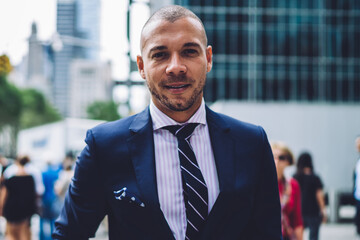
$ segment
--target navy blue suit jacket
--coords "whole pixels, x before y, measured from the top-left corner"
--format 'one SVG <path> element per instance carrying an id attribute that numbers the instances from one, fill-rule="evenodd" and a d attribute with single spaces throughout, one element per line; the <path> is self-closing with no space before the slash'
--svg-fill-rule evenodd
<path id="1" fill-rule="evenodd" d="M 86 141 L 87 145 L 80 155 L 76 163 L 74 178 L 69 188 L 62 211 L 55 225 L 54 239 L 86 239 L 93 237 L 104 216 L 108 214 L 109 228 L 109 238 L 114 240 L 123 239 L 149 239 L 164 240 L 174 239 L 173 235 L 160 208 L 157 190 L 155 166 L 152 122 L 148 108 L 139 114 L 120 120 L 103 124 L 92 129 L 87 132 Z M 260 127 L 242 122 L 221 114 L 216 113 L 206 108 L 207 120 L 219 179 L 220 193 L 205 223 L 201 239 L 227 240 L 236 239 L 242 239 L 277 240 L 281 239 L 280 206 L 276 171 L 270 147 L 264 130 Z M 115 198 L 114 191 L 124 188 L 134 196 L 145 204 L 144 208 L 130 201 L 121 201 Z"/>

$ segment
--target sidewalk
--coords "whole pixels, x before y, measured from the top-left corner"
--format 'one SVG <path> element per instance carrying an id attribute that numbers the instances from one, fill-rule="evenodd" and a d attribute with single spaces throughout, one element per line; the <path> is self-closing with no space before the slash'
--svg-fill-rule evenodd
<path id="1" fill-rule="evenodd" d="M 328 224 L 323 224 L 320 229 L 320 240 L 360 240 L 360 238 L 356 236 L 356 229 L 354 224 L 350 223 L 339 224 L 327 223 Z M 308 240 L 308 230 L 305 230 L 304 235 L 304 240 Z"/>
<path id="2" fill-rule="evenodd" d="M 338 223 L 336 224 L 332 223 L 328 223 L 322 225 L 320 229 L 320 240 L 360 240 L 360 237 L 356 236 L 356 231 L 354 223 Z M 32 220 L 32 226 L 33 240 L 39 240 L 39 216 L 34 216 Z M 91 238 L 94 240 L 108 240 L 106 228 L 106 224 L 101 224 L 99 228 L 95 238 Z M 5 224 L 4 219 L 0 219 L 0 229 L 4 231 Z M 304 235 L 304 240 L 308 240 L 308 230 L 305 230 Z M 3 239 L 2 231 L 0 231 L 0 239 Z"/>
<path id="3" fill-rule="evenodd" d="M 320 229 L 320 240 L 360 240 L 360 237 L 356 237 L 356 232 L 355 225 L 351 223 L 338 224 L 328 223 L 327 224 L 323 224 Z M 106 228 L 106 225 L 102 224 L 99 228 L 97 232 L 96 237 L 92 239 L 95 240 L 108 240 L 107 232 L 105 228 Z M 34 220 L 33 229 L 33 236 L 34 234 L 33 240 L 38 240 L 38 228 L 36 224 L 39 220 L 35 221 Z M 308 230 L 305 230 L 304 235 L 304 240 L 308 240 Z"/>

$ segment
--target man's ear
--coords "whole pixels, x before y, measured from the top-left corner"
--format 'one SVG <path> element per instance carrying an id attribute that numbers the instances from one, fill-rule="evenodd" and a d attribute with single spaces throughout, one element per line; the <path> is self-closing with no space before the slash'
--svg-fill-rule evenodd
<path id="1" fill-rule="evenodd" d="M 146 79 L 145 75 L 144 66 L 143 60 L 141 56 L 139 54 L 137 57 L 137 62 L 138 70 L 140 74 L 143 79 Z"/>
<path id="2" fill-rule="evenodd" d="M 212 46 L 209 45 L 206 50 L 207 66 L 207 72 L 210 72 L 212 68 Z"/>

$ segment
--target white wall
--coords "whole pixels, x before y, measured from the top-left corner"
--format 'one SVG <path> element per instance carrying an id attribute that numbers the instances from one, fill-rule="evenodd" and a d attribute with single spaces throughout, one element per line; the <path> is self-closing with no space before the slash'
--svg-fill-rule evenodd
<path id="1" fill-rule="evenodd" d="M 80 119 L 68 118 L 66 119 L 55 123 L 47 124 L 27 129 L 21 130 L 18 135 L 18 140 L 17 144 L 18 154 L 24 154 L 28 155 L 34 164 L 41 168 L 45 167 L 47 161 L 51 161 L 53 163 L 61 163 L 68 151 L 79 153 L 85 146 L 86 131 L 91 128 L 99 124 L 105 122 L 100 120 Z"/>
<path id="2" fill-rule="evenodd" d="M 266 130 L 270 141 L 279 140 L 286 142 L 297 158 L 302 151 L 306 150 L 312 153 L 315 170 L 321 177 L 327 191 L 351 190 L 353 182 L 352 177 L 354 166 L 358 157 L 355 147 L 355 138 L 360 132 L 360 104 L 319 104 L 305 103 L 301 104 L 297 103 L 255 103 L 232 101 L 226 102 L 217 102 L 210 107 L 214 110 L 229 115 L 240 120 L 260 125 Z"/>
<path id="3" fill-rule="evenodd" d="M 59 122 L 53 123 L 31 128 L 20 131 L 18 135 L 17 142 L 17 146 L 18 154 L 22 155 L 23 154 L 29 155 L 29 156 L 33 163 L 40 167 L 44 166 L 47 161 L 55 163 L 60 163 L 65 155 L 65 130 L 65 124 L 64 120 Z"/>

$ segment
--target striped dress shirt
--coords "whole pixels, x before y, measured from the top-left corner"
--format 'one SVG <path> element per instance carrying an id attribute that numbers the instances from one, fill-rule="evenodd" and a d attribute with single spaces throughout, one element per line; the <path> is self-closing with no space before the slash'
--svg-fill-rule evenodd
<path id="1" fill-rule="evenodd" d="M 176 240 L 181 240 L 185 239 L 186 228 L 187 222 L 183 195 L 181 171 L 177 147 L 177 138 L 167 130 L 161 128 L 170 125 L 175 125 L 180 124 L 167 116 L 162 112 L 151 101 L 150 106 L 150 113 L 153 124 L 153 133 L 154 139 L 156 172 L 158 195 L 161 209 L 171 229 Z M 206 119 L 206 113 L 204 100 L 203 99 L 201 105 L 196 112 L 186 123 L 201 123 L 196 127 L 190 140 L 190 143 L 193 149 L 199 166 L 207 186 L 208 190 L 208 211 L 209 213 L 219 195 L 219 184 L 213 152 L 211 145 L 209 131 Z"/>

